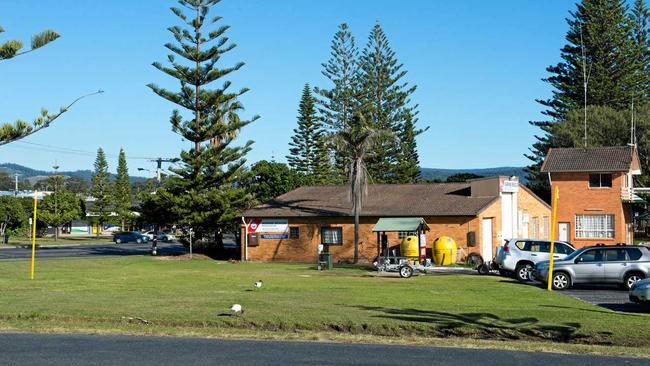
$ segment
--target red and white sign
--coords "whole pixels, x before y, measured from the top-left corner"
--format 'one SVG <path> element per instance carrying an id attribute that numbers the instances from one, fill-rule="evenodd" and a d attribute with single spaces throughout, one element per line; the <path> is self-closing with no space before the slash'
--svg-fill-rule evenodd
<path id="1" fill-rule="evenodd" d="M 286 219 L 252 219 L 248 227 L 248 233 L 286 233 L 289 231 L 288 220 Z"/>

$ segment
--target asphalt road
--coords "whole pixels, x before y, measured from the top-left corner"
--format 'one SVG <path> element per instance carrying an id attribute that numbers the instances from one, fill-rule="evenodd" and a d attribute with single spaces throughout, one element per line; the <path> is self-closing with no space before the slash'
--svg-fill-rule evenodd
<path id="1" fill-rule="evenodd" d="M 130 243 L 128 244 L 84 245 L 79 245 L 59 247 L 41 247 L 36 250 L 36 257 L 41 258 L 68 257 L 110 256 L 148 255 L 151 251 L 151 243 L 141 244 Z M 0 259 L 22 259 L 31 257 L 31 249 L 26 247 L 25 248 L 5 247 L 0 250 Z M 158 255 L 172 255 L 185 253 L 185 248 L 180 244 L 175 242 L 167 243 L 158 242 Z"/>
<path id="2" fill-rule="evenodd" d="M 592 286 L 583 285 L 574 287 L 568 290 L 562 291 L 563 294 L 615 311 L 637 313 L 650 313 L 650 307 L 645 305 L 633 303 L 629 301 L 628 291 L 615 286 L 603 285 L 594 285 Z"/>
<path id="3" fill-rule="evenodd" d="M 394 365 L 487 366 L 500 366 L 521 365 L 532 366 L 551 365 L 594 366 L 650 365 L 650 360 L 583 355 L 571 355 L 494 350 L 404 346 L 264 341 L 218 340 L 190 338 L 114 336 L 15 334 L 5 333 L 0 335 L 0 363 L 4 366 L 27 365 L 63 365 L 67 366 L 88 365 L 152 366 L 171 365 L 335 365 L 367 365 L 371 366 Z"/>

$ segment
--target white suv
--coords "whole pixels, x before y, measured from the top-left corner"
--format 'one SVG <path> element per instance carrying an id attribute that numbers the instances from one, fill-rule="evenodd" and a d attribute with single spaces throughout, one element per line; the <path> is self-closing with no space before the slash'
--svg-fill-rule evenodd
<path id="1" fill-rule="evenodd" d="M 530 280 L 530 274 L 536 263 L 550 260 L 550 240 L 528 239 L 512 239 L 507 241 L 500 251 L 498 251 L 495 261 L 498 266 L 501 273 L 513 273 L 518 280 L 522 281 L 526 281 Z M 562 259 L 576 250 L 567 242 L 556 241 L 554 245 L 554 259 Z"/>

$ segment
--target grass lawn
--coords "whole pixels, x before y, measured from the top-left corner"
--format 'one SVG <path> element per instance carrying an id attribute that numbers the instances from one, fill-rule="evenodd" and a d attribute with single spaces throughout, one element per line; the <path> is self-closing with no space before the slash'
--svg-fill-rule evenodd
<path id="1" fill-rule="evenodd" d="M 60 246 L 98 244 L 108 244 L 112 242 L 112 237 L 108 236 L 101 236 L 98 238 L 95 236 L 61 236 L 56 240 L 52 237 L 43 237 L 35 239 L 38 246 Z M 23 237 L 9 237 L 9 245 L 31 245 L 31 238 Z"/>
<path id="2" fill-rule="evenodd" d="M 372 276 L 370 271 L 354 268 L 341 268 L 328 272 L 318 272 L 308 265 L 289 264 L 235 263 L 200 260 L 189 261 L 163 260 L 151 257 L 122 257 L 94 259 L 50 259 L 37 261 L 36 281 L 29 281 L 29 261 L 0 261 L 0 329 L 9 330 L 206 336 L 225 337 L 251 337 L 374 342 L 397 342 L 465 346 L 484 346 L 519 349 L 622 354 L 650 357 L 649 314 L 617 313 L 535 287 L 520 284 L 496 276 L 430 275 L 404 279 Z M 230 316 L 227 308 L 234 303 L 240 303 L 246 312 L 242 316 Z M 265 282 L 261 290 L 253 290 L 252 283 L 259 278 Z"/>

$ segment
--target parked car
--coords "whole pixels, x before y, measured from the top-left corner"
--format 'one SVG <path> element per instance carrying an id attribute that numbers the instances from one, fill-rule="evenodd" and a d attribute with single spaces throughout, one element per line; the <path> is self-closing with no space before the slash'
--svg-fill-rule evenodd
<path id="1" fill-rule="evenodd" d="M 550 241 L 546 240 L 532 239 L 510 239 L 498 252 L 495 258 L 495 262 L 499 269 L 500 273 L 505 274 L 513 273 L 518 280 L 527 282 L 530 278 L 530 274 L 537 263 L 543 261 L 548 261 L 550 258 Z M 554 245 L 554 259 L 562 259 L 576 250 L 569 243 L 558 241 Z"/>
<path id="2" fill-rule="evenodd" d="M 164 241 L 166 242 L 176 240 L 176 237 L 172 234 L 159 231 L 157 234 L 157 240 L 160 241 Z M 143 234 L 147 236 L 148 236 L 149 240 L 153 240 L 155 232 L 156 231 L 149 231 Z"/>
<path id="3" fill-rule="evenodd" d="M 630 301 L 639 303 L 650 304 L 650 279 L 646 279 L 644 280 L 640 280 L 633 284 L 629 292 L 629 297 Z"/>
<path id="4" fill-rule="evenodd" d="M 560 290 L 566 289 L 575 284 L 599 283 L 618 284 L 629 290 L 637 282 L 650 276 L 650 249 L 645 246 L 623 245 L 600 245 L 581 248 L 565 258 L 554 262 L 552 281 L 553 288 Z M 534 278 L 543 282 L 547 281 L 549 262 L 545 261 L 537 264 L 533 273 Z"/>
<path id="5" fill-rule="evenodd" d="M 122 233 L 117 233 L 113 235 L 113 241 L 117 244 L 133 242 L 140 243 L 148 242 L 150 238 L 146 235 L 142 234 L 138 232 L 120 232 Z"/>

